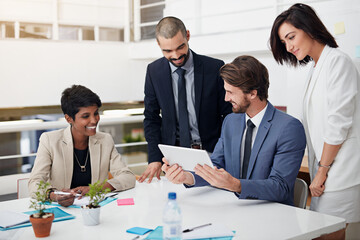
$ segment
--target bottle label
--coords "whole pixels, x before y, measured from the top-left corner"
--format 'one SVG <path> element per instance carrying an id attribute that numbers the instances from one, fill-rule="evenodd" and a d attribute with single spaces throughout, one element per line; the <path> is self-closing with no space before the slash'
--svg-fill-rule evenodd
<path id="1" fill-rule="evenodd" d="M 164 224 L 163 231 L 163 235 L 164 239 L 181 239 L 182 232 L 181 225 L 177 223 L 178 224 Z"/>

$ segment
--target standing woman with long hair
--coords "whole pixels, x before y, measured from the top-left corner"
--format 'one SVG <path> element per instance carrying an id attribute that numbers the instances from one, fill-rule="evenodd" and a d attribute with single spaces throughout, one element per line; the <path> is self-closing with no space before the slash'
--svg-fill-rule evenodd
<path id="1" fill-rule="evenodd" d="M 311 182 L 310 189 L 312 197 L 310 209 L 316 211 L 345 218 L 347 223 L 360 222 L 360 176 L 359 172 L 360 164 L 360 77 L 351 59 L 344 53 L 337 49 L 338 46 L 334 38 L 329 32 L 311 7 L 304 4 L 295 4 L 278 16 L 274 22 L 271 32 L 270 41 L 271 50 L 276 61 L 281 64 L 286 63 L 293 66 L 303 65 L 310 63 L 311 67 L 305 87 L 303 102 L 303 122 L 307 136 L 309 167 Z M 324 236 L 325 239 L 345 239 L 345 229 Z"/>

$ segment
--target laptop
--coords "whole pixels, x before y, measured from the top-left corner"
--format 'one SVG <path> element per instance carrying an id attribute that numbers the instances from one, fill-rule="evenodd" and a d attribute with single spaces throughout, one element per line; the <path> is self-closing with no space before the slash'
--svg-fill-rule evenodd
<path id="1" fill-rule="evenodd" d="M 207 151 L 206 150 L 194 149 L 182 147 L 159 144 L 158 146 L 164 156 L 168 161 L 170 166 L 176 164 L 177 164 L 183 168 L 183 170 L 192 171 L 194 171 L 195 166 L 198 164 L 203 165 L 205 164 L 213 168 L 215 168 L 214 167 Z"/>

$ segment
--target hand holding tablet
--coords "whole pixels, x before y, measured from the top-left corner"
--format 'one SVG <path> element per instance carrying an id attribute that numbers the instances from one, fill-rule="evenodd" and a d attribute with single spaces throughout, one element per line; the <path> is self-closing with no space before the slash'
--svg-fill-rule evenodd
<path id="1" fill-rule="evenodd" d="M 183 170 L 190 171 L 194 171 L 194 169 L 197 164 L 202 165 L 206 164 L 207 165 L 213 168 L 213 165 L 210 158 L 208 153 L 204 150 L 194 149 L 167 145 L 159 144 L 159 148 L 164 156 L 168 161 L 170 166 L 176 164 L 177 164 L 182 167 Z"/>

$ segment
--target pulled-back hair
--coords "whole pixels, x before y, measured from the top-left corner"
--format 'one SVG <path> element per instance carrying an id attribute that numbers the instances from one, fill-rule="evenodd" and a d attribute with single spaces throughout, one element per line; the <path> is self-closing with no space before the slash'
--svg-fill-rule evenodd
<path id="1" fill-rule="evenodd" d="M 61 102 L 61 106 L 63 113 L 68 115 L 74 120 L 75 120 L 75 116 L 79 111 L 81 107 L 85 107 L 92 106 L 96 105 L 99 109 L 100 108 L 102 104 L 100 99 L 98 95 L 87 88 L 81 85 L 72 85 L 70 88 L 66 88 L 62 93 Z"/>
<path id="2" fill-rule="evenodd" d="M 267 100 L 268 97 L 269 79 L 268 71 L 265 66 L 261 63 L 255 58 L 251 56 L 244 55 L 236 58 L 230 63 L 226 64 L 220 68 L 220 75 L 225 82 L 233 86 L 241 89 L 245 93 L 249 93 L 253 90 L 257 90 L 257 94 L 260 100 Z"/>
<path id="3" fill-rule="evenodd" d="M 313 9 L 309 5 L 297 3 L 292 6 L 287 10 L 281 13 L 275 20 L 272 27 L 270 38 L 270 44 L 271 50 L 276 61 L 281 64 L 284 62 L 292 66 L 303 65 L 307 64 L 308 62 L 312 60 L 310 56 L 306 56 L 303 60 L 299 60 L 291 53 L 287 52 L 286 47 L 281 41 L 278 34 L 280 26 L 284 23 L 288 23 L 292 25 L 296 28 L 302 30 L 312 38 L 320 43 L 327 45 L 336 49 L 338 46 L 334 38 L 328 31 Z"/>
<path id="4" fill-rule="evenodd" d="M 159 36 L 166 38 L 164 39 L 168 39 L 172 38 L 180 31 L 185 38 L 187 34 L 186 32 L 186 28 L 183 22 L 179 19 L 175 17 L 169 16 L 170 17 L 165 17 L 159 21 L 159 22 L 156 27 L 156 38 L 158 41 Z"/>

